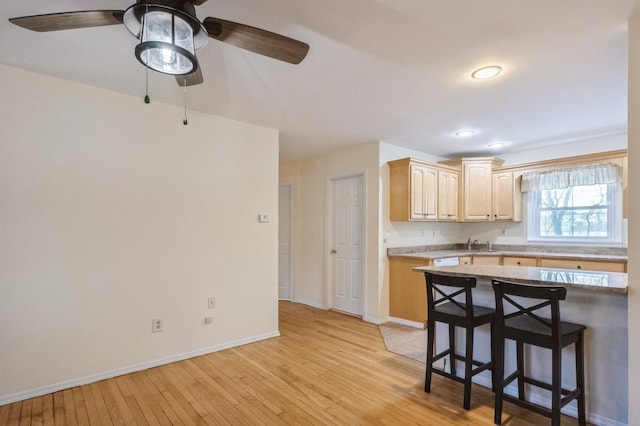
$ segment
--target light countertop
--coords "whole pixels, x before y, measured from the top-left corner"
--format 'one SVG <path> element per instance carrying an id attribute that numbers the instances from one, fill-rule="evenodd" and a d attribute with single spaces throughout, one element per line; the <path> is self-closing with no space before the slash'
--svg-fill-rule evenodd
<path id="1" fill-rule="evenodd" d="M 483 265 L 461 265 L 457 266 L 423 266 L 412 269 L 418 272 L 428 271 L 444 275 L 457 276 L 473 276 L 483 279 L 498 279 L 525 284 L 542 285 L 561 285 L 568 288 L 573 287 L 589 290 L 619 293 L 627 293 L 628 277 L 627 273 L 566 269 L 539 267 Z"/>
<path id="2" fill-rule="evenodd" d="M 570 253 L 527 251 L 493 250 L 494 251 L 468 250 L 457 250 L 432 250 L 415 252 L 397 253 L 388 253 L 388 257 L 399 257 L 432 260 L 451 257 L 488 256 L 511 256 L 537 258 L 541 257 L 563 259 L 575 259 L 597 261 L 626 261 L 628 256 L 615 254 L 574 253 Z"/>

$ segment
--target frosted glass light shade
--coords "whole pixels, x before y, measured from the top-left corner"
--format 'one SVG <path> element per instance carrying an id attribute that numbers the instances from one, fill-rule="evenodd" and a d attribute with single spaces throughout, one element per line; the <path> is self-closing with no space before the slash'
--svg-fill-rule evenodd
<path id="1" fill-rule="evenodd" d="M 192 73 L 198 67 L 194 52 L 193 28 L 188 22 L 178 15 L 162 10 L 156 10 L 145 13 L 142 19 L 142 27 L 140 33 L 140 41 L 135 50 L 136 56 L 140 62 L 152 69 L 165 74 L 180 75 Z"/>

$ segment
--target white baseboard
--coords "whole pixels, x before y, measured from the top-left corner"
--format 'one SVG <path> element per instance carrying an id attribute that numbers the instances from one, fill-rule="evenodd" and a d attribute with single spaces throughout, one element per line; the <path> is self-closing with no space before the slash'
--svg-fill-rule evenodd
<path id="1" fill-rule="evenodd" d="M 600 426 L 627 426 L 627 423 L 623 423 L 616 420 L 599 415 L 595 413 L 586 412 L 586 416 L 589 423 Z M 528 394 L 527 398 L 532 402 L 539 405 L 549 408 L 551 404 L 550 400 L 539 395 L 533 394 Z M 490 378 L 481 376 L 475 376 L 472 382 L 491 389 L 492 386 Z M 576 418 L 578 418 L 577 407 L 571 405 L 570 406 L 566 406 L 560 411 L 564 414 Z M 507 394 L 517 397 L 517 385 L 511 383 L 505 390 Z"/>
<path id="2" fill-rule="evenodd" d="M 412 321 L 400 318 L 393 317 L 389 317 L 388 320 L 390 322 L 396 323 L 409 326 L 420 329 L 425 329 L 424 324 L 420 322 Z"/>
<path id="3" fill-rule="evenodd" d="M 324 310 L 328 310 L 328 308 L 324 305 L 316 302 L 303 299 L 295 298 L 296 299 L 292 300 L 293 302 L 307 305 L 316 308 Z"/>
<path id="4" fill-rule="evenodd" d="M 207 347 L 192 351 L 169 356 L 132 365 L 125 367 L 94 374 L 24 391 L 7 395 L 0 395 L 0 406 L 36 397 L 75 387 L 92 383 L 122 375 L 144 370 L 163 365 L 236 347 L 280 336 L 278 330 L 260 335 L 234 341 L 219 345 Z"/>
<path id="5" fill-rule="evenodd" d="M 383 323 L 387 321 L 383 320 L 382 320 L 376 317 L 368 316 L 363 316 L 363 321 L 377 325 L 383 324 Z"/>

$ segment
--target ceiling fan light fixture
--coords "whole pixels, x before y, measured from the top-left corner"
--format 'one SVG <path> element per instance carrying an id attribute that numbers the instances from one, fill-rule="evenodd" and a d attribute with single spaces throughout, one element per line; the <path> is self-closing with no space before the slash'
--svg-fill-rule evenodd
<path id="1" fill-rule="evenodd" d="M 145 65 L 154 70 L 162 73 L 174 75 L 182 75 L 191 73 L 198 67 L 194 52 L 193 27 L 181 17 L 168 11 L 160 10 L 153 10 L 144 14 L 142 21 L 142 26 L 140 34 L 140 43 L 136 46 L 135 53 L 138 60 Z"/>

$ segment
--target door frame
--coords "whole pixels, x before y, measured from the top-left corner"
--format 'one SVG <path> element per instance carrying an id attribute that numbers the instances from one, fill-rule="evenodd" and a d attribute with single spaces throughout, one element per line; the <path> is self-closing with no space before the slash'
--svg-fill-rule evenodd
<path id="1" fill-rule="evenodd" d="M 367 170 L 361 170 L 349 173 L 329 175 L 326 180 L 325 223 L 326 234 L 325 235 L 325 304 L 328 309 L 333 309 L 333 292 L 334 288 L 333 273 L 333 264 L 331 251 L 333 246 L 334 224 L 333 210 L 334 188 L 335 181 L 348 178 L 361 177 L 363 184 L 361 221 L 363 226 L 362 239 L 362 312 L 361 317 L 366 318 L 367 298 L 367 261 L 366 257 L 367 251 Z"/>
<path id="2" fill-rule="evenodd" d="M 295 183 L 288 181 L 279 181 L 279 187 L 284 186 L 289 187 L 290 194 L 289 213 L 289 265 L 290 287 L 289 299 L 280 299 L 279 294 L 278 295 L 278 300 L 285 300 L 294 301 L 295 289 L 294 262 L 295 228 L 294 224 L 295 220 L 294 214 L 295 210 L 294 206 L 295 202 Z"/>

